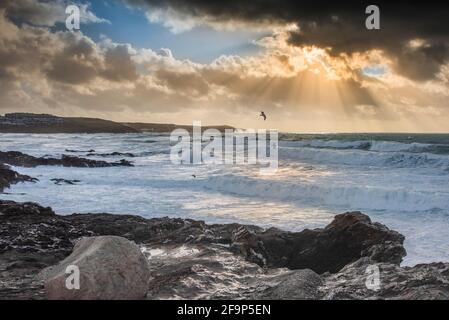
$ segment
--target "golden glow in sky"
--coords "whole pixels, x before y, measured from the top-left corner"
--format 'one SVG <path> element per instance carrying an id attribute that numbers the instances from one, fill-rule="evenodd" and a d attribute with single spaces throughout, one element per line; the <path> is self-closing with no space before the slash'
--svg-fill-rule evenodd
<path id="1" fill-rule="evenodd" d="M 152 14 L 146 13 L 147 7 L 137 6 L 152 32 L 168 32 L 181 39 L 201 34 L 217 34 L 217 44 L 211 36 L 197 51 L 205 51 L 229 40 L 218 36 L 232 29 L 245 29 L 251 51 L 208 53 L 216 57 L 202 62 L 179 57 L 169 48 L 157 49 L 139 44 L 134 33 L 130 37 L 130 42 L 115 39 L 116 33 L 107 34 L 93 32 L 91 25 L 102 25 L 105 30 L 126 29 L 127 23 L 112 21 L 105 6 L 99 14 L 92 5 L 86 5 L 83 12 L 86 16 L 79 31 L 71 32 L 61 27 L 64 17 L 64 1 L 56 1 L 50 11 L 40 0 L 25 1 L 7 1 L 0 8 L 0 113 L 26 111 L 61 115 L 98 117 L 125 122 L 159 122 L 188 124 L 199 120 L 206 124 L 229 124 L 237 127 L 268 128 L 299 132 L 383 131 L 444 132 L 449 131 L 449 65 L 445 55 L 446 42 L 435 42 L 429 37 L 411 36 L 407 33 L 400 34 L 407 41 L 385 41 L 385 45 L 369 39 L 365 41 L 364 34 L 335 14 L 329 22 L 303 24 L 266 17 L 254 21 L 244 15 L 237 20 L 230 20 L 225 12 L 216 16 L 210 14 L 207 6 L 198 8 L 205 15 L 191 16 L 182 13 L 184 9 L 175 5 L 168 11 L 160 8 Z M 269 121 L 260 122 L 259 111 L 264 109 Z M 320 20 L 311 9 L 310 19 Z"/>

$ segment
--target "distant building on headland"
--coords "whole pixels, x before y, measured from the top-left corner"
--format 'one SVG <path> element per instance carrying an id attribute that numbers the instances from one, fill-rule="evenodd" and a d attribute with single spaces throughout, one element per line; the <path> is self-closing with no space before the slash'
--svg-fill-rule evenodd
<path id="1" fill-rule="evenodd" d="M 20 113 L 9 113 L 4 116 L 0 116 L 0 125 L 26 126 L 31 125 L 41 125 L 56 124 L 60 124 L 64 122 L 64 119 L 53 115 L 47 114 Z"/>

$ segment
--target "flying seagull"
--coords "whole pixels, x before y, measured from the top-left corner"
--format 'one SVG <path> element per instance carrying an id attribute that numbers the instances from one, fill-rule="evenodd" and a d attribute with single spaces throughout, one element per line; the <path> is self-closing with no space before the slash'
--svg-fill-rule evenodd
<path id="1" fill-rule="evenodd" d="M 265 111 L 261 111 L 260 116 L 264 118 L 264 120 L 265 122 L 267 117 L 264 112 Z"/>

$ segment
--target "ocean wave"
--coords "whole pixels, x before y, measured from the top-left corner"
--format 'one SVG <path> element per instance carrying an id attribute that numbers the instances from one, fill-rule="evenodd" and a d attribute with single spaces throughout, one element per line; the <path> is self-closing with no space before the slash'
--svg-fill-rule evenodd
<path id="1" fill-rule="evenodd" d="M 305 147 L 321 149 L 321 148 L 326 149 L 359 149 L 366 150 L 371 147 L 371 141 L 355 141 L 333 140 L 303 140 L 301 141 L 282 141 L 280 146 L 295 147 Z"/>
<path id="2" fill-rule="evenodd" d="M 279 159 L 284 160 L 288 160 L 303 161 L 312 163 L 342 165 L 387 167 L 410 168 L 432 168 L 449 172 L 449 157 L 445 155 L 427 153 L 393 152 L 368 152 L 353 148 L 353 150 L 345 149 L 312 148 L 308 147 L 281 147 L 279 150 Z"/>
<path id="3" fill-rule="evenodd" d="M 219 176 L 212 176 L 200 182 L 204 189 L 241 196 L 269 199 L 276 201 L 283 201 L 296 202 L 302 205 L 322 206 L 326 207 L 339 208 L 343 210 L 385 210 L 409 212 L 437 210 L 449 210 L 449 193 L 439 191 L 415 190 L 409 187 L 370 186 L 351 184 L 323 183 L 319 184 L 309 183 L 298 183 L 275 180 L 269 181 L 234 175 L 223 175 Z"/>
<path id="4" fill-rule="evenodd" d="M 339 149 L 348 150 L 353 149 L 377 152 L 398 152 L 421 153 L 449 154 L 449 145 L 441 144 L 430 144 L 413 142 L 409 143 L 390 141 L 366 140 L 321 140 L 303 140 L 295 141 L 285 140 L 281 142 L 281 145 L 289 147 L 304 147 L 322 149 Z"/>
<path id="5" fill-rule="evenodd" d="M 369 149 L 370 151 L 387 152 L 398 152 L 421 153 L 449 154 L 449 145 L 436 144 L 412 143 L 406 143 L 386 141 L 372 141 Z"/>

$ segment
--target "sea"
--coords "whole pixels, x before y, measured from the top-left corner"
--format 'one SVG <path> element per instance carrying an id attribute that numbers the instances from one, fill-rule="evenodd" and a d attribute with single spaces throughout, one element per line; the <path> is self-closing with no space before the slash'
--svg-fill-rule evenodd
<path id="1" fill-rule="evenodd" d="M 134 214 L 148 218 L 165 216 L 198 219 L 211 223 L 240 223 L 257 225 L 265 228 L 274 227 L 292 231 L 323 227 L 337 214 L 350 211 L 360 211 L 370 216 L 373 221 L 382 223 L 404 235 L 407 254 L 402 264 L 410 266 L 417 264 L 449 260 L 449 134 L 314 134 L 292 133 L 279 135 L 278 170 L 271 174 L 262 174 L 256 165 L 175 164 L 170 161 L 170 140 L 168 134 L 148 133 L 130 134 L 0 134 L 0 151 L 19 151 L 39 157 L 61 157 L 63 154 L 107 161 L 117 161 L 123 158 L 133 162 L 134 167 L 80 168 L 69 168 L 54 166 L 41 166 L 34 168 L 15 167 L 15 171 L 38 178 L 39 182 L 17 184 L 6 190 L 0 197 L 16 201 L 33 201 L 52 208 L 59 214 L 84 213 L 99 213 Z M 57 185 L 51 180 L 57 178 L 81 181 L 73 185 Z M 134 157 L 100 155 L 114 152 L 132 153 Z"/>

